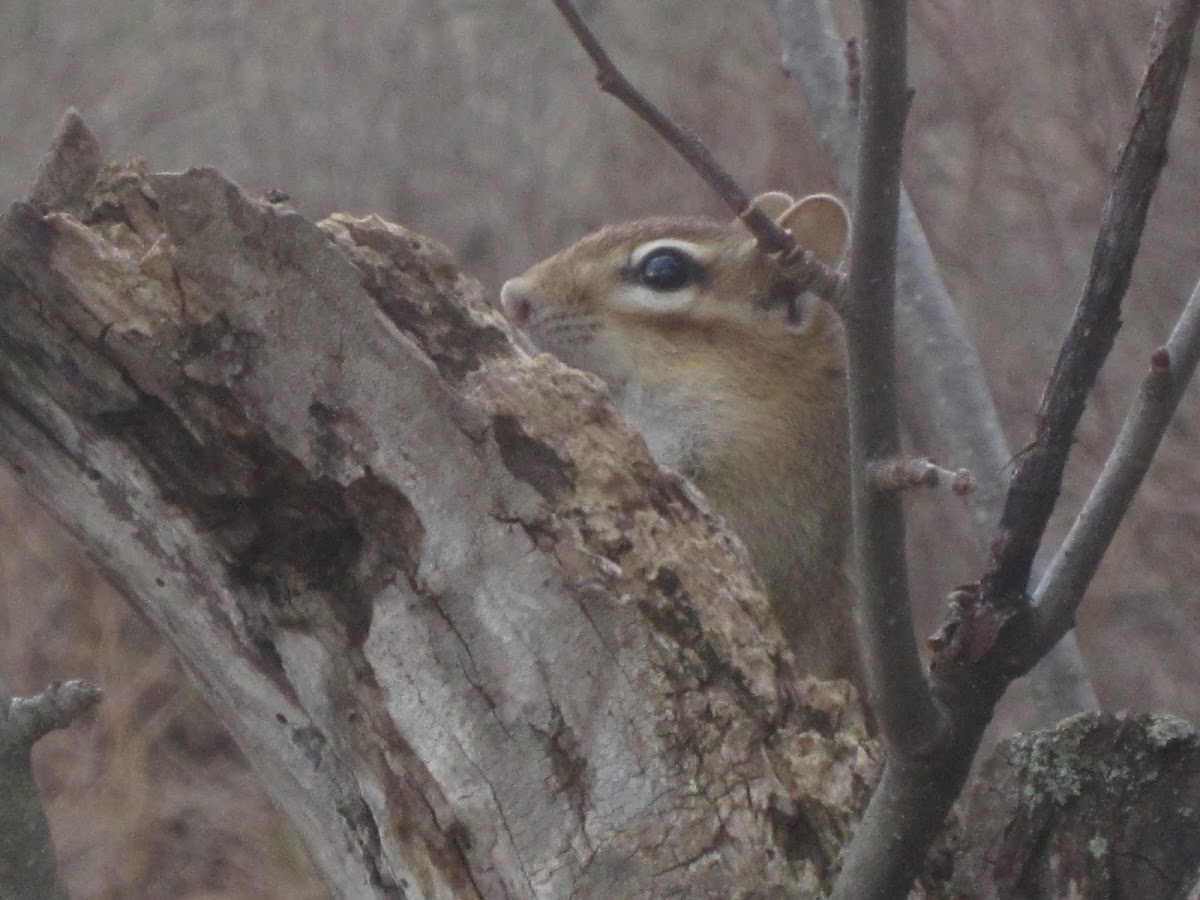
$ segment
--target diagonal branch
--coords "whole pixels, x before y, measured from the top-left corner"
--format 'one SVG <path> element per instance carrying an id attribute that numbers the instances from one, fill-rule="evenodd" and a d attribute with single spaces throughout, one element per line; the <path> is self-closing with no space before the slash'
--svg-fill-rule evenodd
<path id="1" fill-rule="evenodd" d="M 671 120 L 632 85 L 616 66 L 570 0 L 552 0 L 596 68 L 596 79 L 600 89 L 618 99 L 668 143 L 713 189 L 754 236 L 763 252 L 776 257 L 786 276 L 794 280 L 799 290 L 810 290 L 836 305 L 845 280 L 837 271 L 825 266 L 810 253 L 799 246 L 791 233 L 781 227 L 755 204 L 694 133 Z"/>
<path id="2" fill-rule="evenodd" d="M 1115 169 L 1113 186 L 1106 200 L 1087 282 L 1059 356 L 1049 378 L 1036 419 L 1035 442 L 1021 454 L 1009 488 L 991 563 L 981 582 L 981 602 L 1000 609 L 1015 610 L 1024 607 L 1031 568 L 1049 518 L 1057 500 L 1073 436 L 1091 389 L 1119 331 L 1121 306 L 1141 239 L 1149 205 L 1167 157 L 1166 145 L 1186 73 L 1197 8 L 1195 0 L 1172 0 L 1156 20 L 1149 64 L 1136 99 L 1132 127 Z"/>
<path id="3" fill-rule="evenodd" d="M 73 679 L 63 682 L 55 682 L 33 698 L 12 698 L 5 716 L 3 733 L 0 737 L 0 745 L 20 745 L 27 748 L 51 731 L 67 727 L 84 712 L 99 702 L 103 693 L 98 685 L 90 681 Z"/>
<path id="4" fill-rule="evenodd" d="M 934 689 L 952 719 L 954 740 L 923 754 L 911 752 L 889 757 L 880 784 L 849 847 L 832 896 L 838 898 L 904 896 L 943 818 L 960 792 L 980 740 L 999 698 L 1032 657 L 1020 653 L 1029 649 L 1029 616 L 1015 615 L 1011 595 L 999 598 L 1010 605 L 981 602 L 997 585 L 996 579 L 964 592 L 963 618 L 946 629 L 946 638 L 936 649 L 933 673 Z M 1102 314 L 1091 319 L 1097 329 L 1107 321 L 1113 330 L 1151 192 L 1162 164 L 1167 133 L 1183 79 L 1200 0 L 1170 0 L 1156 23 L 1150 63 L 1136 102 L 1133 129 L 1114 178 L 1115 186 L 1102 225 L 1089 286 L 1083 304 L 1092 315 L 1098 303 Z M 1075 404 L 1082 408 L 1083 397 L 1058 398 L 1056 391 L 1081 386 L 1068 378 L 1048 384 L 1047 397 L 1055 398 L 1038 424 L 1062 438 L 1040 453 L 1065 452 L 1076 425 Z M 1064 371 L 1089 374 L 1087 387 L 1112 340 L 1073 328 L 1063 347 Z M 1043 492 L 1058 495 L 1058 479 L 1038 483 Z M 999 541 L 996 557 L 1016 553 Z"/>
<path id="5" fill-rule="evenodd" d="M 570 0 L 552 0 L 578 41 L 595 65 L 597 82 L 601 90 L 617 98 L 652 128 L 700 174 L 736 215 L 743 217 L 766 251 L 774 253 L 789 249 L 790 245 L 786 231 L 760 210 L 751 207 L 751 200 L 728 172 L 723 169 L 708 149 L 694 133 L 671 120 L 634 87 L 617 67 Z"/>
<path id="6" fill-rule="evenodd" d="M 965 499 L 978 546 L 988 548 L 1003 508 L 1011 453 L 984 376 L 982 364 L 943 281 L 907 192 L 902 189 L 897 254 L 897 341 L 904 374 L 899 387 L 903 419 L 925 449 L 938 448 L 942 456 L 974 473 L 978 489 Z M 782 42 L 782 66 L 801 88 L 809 113 L 834 163 L 839 187 L 846 196 L 855 194 L 857 142 L 857 114 L 848 95 L 849 72 L 846 47 L 839 34 L 829 0 L 770 0 L 769 5 Z M 1098 705 L 1073 634 L 1059 643 L 1031 676 L 1043 721 L 1049 723 Z"/>
<path id="7" fill-rule="evenodd" d="M 1030 657 L 1039 656 L 1073 626 L 1076 611 L 1151 462 L 1200 359 L 1200 286 L 1198 282 L 1165 346 L 1152 353 L 1150 367 L 1095 486 L 1047 571 L 1037 591 L 1033 640 L 1030 645 Z"/>

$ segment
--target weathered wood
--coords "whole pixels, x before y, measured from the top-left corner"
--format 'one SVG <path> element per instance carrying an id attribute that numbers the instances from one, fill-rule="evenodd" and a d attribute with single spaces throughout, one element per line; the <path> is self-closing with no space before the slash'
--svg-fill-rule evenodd
<path id="1" fill-rule="evenodd" d="M 878 762 L 845 686 L 797 681 L 744 554 L 683 482 L 657 468 L 595 382 L 545 357 L 526 356 L 441 247 L 391 223 L 336 215 L 318 224 L 243 193 L 212 169 L 165 175 L 107 166 L 93 183 L 14 205 L 0 223 L 0 454 L 176 650 L 298 831 L 337 897 L 726 897 L 819 891 L 826 884 Z M 50 156 L 79 173 L 98 161 L 77 126 Z M 52 170 L 38 182 L 62 186 L 83 181 Z"/>
<path id="2" fill-rule="evenodd" d="M 952 895 L 961 898 L 1126 898 L 1140 900 L 1193 897 L 1200 865 L 1200 737 L 1190 725 L 1169 716 L 1132 716 L 1086 713 L 1065 721 L 1056 729 L 1017 736 L 1001 743 L 985 766 L 962 818 L 967 825 L 963 851 L 955 872 Z"/>
<path id="3" fill-rule="evenodd" d="M 4 684 L 0 682 L 0 895 L 11 900 L 67 900 L 68 894 L 59 876 L 49 825 L 32 770 L 32 748 L 34 743 L 52 730 L 64 728 L 99 701 L 102 690 L 94 683 L 78 680 L 53 683 L 38 695 L 28 698 L 11 698 Z"/>

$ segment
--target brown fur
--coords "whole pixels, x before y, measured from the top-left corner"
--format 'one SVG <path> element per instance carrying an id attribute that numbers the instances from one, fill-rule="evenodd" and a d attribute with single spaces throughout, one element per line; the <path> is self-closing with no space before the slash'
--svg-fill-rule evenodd
<path id="1" fill-rule="evenodd" d="M 641 429 L 657 459 L 692 479 L 744 542 L 766 584 L 783 629 L 803 671 L 819 676 L 858 679 L 856 645 L 844 559 L 849 526 L 849 485 L 843 342 L 838 318 L 823 301 L 807 297 L 799 326 L 786 322 L 786 289 L 776 267 L 759 253 L 740 224 L 724 225 L 704 219 L 658 218 L 608 227 L 587 237 L 505 285 L 504 307 L 529 313 L 524 329 L 533 342 L 573 365 L 596 372 L 608 382 L 624 414 Z M 636 247 L 663 238 L 696 244 L 705 275 L 680 309 L 638 306 L 637 285 L 621 274 Z M 768 203 L 781 222 L 797 231 L 799 241 L 835 264 L 845 241 L 845 214 L 832 198 L 797 209 L 778 194 Z"/>

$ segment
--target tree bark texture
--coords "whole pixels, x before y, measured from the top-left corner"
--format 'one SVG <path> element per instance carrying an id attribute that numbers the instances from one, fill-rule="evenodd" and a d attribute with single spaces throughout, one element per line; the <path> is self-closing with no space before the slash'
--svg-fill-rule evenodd
<path id="1" fill-rule="evenodd" d="M 53 684 L 33 698 L 11 698 L 4 684 L 0 682 L 0 895 L 11 900 L 68 900 L 68 893 L 60 878 L 49 825 L 32 769 L 32 745 L 51 730 L 67 727 L 73 720 L 96 704 L 101 696 L 101 689 L 93 683 L 73 680 Z"/>
<path id="2" fill-rule="evenodd" d="M 657 468 L 593 379 L 515 348 L 504 324 L 436 242 L 377 219 L 336 216 L 315 224 L 277 205 L 250 198 L 213 169 L 148 175 L 138 165 L 104 167 L 82 121 L 69 114 L 29 198 L 0 217 L 0 455 L 173 646 L 301 836 L 335 897 L 815 897 L 827 889 L 881 762 L 847 686 L 798 680 L 744 553 L 683 481 Z M 918 897 L 1190 896 L 1200 864 L 1196 733 L 1174 719 L 1083 716 L 1054 731 L 1013 739 L 985 767 L 964 815 L 927 864 Z"/>
<path id="3" fill-rule="evenodd" d="M 246 195 L 213 169 L 148 175 L 138 165 L 101 168 L 87 130 L 69 117 L 30 201 L 14 204 L 0 222 L 0 455 L 174 647 L 302 837 L 336 897 L 726 897 L 813 894 L 825 887 L 879 765 L 849 687 L 798 680 L 744 553 L 682 480 L 657 468 L 593 379 L 515 348 L 504 325 L 438 244 L 385 221 L 336 215 L 319 223 Z"/>
<path id="4" fill-rule="evenodd" d="M 1086 713 L 1064 721 L 1056 729 L 1020 735 L 1002 742 L 984 767 L 962 818 L 968 825 L 951 892 L 955 898 L 1159 898 L 1167 900 L 1195 898 L 1200 862 L 1200 737 L 1191 726 L 1170 716 L 1132 716 Z"/>

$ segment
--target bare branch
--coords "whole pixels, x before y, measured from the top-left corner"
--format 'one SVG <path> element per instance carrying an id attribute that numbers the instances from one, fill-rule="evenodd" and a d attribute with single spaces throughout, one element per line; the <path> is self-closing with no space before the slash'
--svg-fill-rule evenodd
<path id="1" fill-rule="evenodd" d="M 899 294 L 897 308 L 897 337 L 904 375 L 899 387 L 905 424 L 917 435 L 917 442 L 975 473 L 979 488 L 966 499 L 977 543 L 987 549 L 1001 515 L 1011 454 L 983 373 L 982 365 L 939 273 L 922 228 L 906 192 L 901 192 L 897 271 Z M 801 85 L 809 112 L 834 162 L 840 189 L 847 196 L 854 195 L 857 138 L 855 109 L 861 75 L 858 53 L 841 40 L 828 0 L 772 0 L 769 4 L 781 36 L 783 68 Z M 1032 675 L 1044 723 L 1055 722 L 1069 714 L 1098 706 L 1073 635 L 1068 635 Z"/>
<path id="2" fill-rule="evenodd" d="M 11 698 L 4 685 L 0 682 L 0 891 L 5 897 L 65 900 L 68 896 L 59 876 L 50 828 L 32 770 L 31 750 L 34 743 L 51 730 L 64 727 L 100 699 L 99 686 L 85 681 L 69 681 L 54 684 L 34 698 Z"/>
<path id="3" fill-rule="evenodd" d="M 1150 366 L 1099 479 L 1049 567 L 1036 595 L 1034 635 L 1036 642 L 1030 646 L 1031 654 L 1040 654 L 1073 626 L 1075 612 L 1151 463 L 1200 358 L 1200 287 L 1198 283 L 1165 345 L 1151 355 Z"/>
<path id="4" fill-rule="evenodd" d="M 1156 20 L 1148 67 L 1137 96 L 1131 130 L 1115 169 L 1113 186 L 1106 200 L 1087 282 L 1060 354 L 1051 373 L 1037 414 L 1035 442 L 1020 455 L 1007 495 L 991 563 L 982 580 L 981 602 L 1003 609 L 1019 609 L 1024 605 L 1033 561 L 1058 496 L 1073 436 L 1092 386 L 1120 328 L 1120 309 L 1140 243 L 1149 205 L 1167 157 L 1166 144 L 1187 69 L 1198 4 L 1193 0 L 1171 0 Z"/>
<path id="5" fill-rule="evenodd" d="M 762 211 L 752 207 L 750 198 L 727 171 L 723 169 L 707 148 L 695 134 L 671 120 L 638 91 L 619 70 L 570 0 L 552 0 L 578 41 L 595 65 L 597 82 L 601 90 L 615 97 L 651 127 L 687 161 L 707 182 L 736 215 L 742 217 L 767 252 L 776 253 L 790 249 L 795 243 L 787 238 L 787 233 Z"/>
<path id="6" fill-rule="evenodd" d="M 30 698 L 15 698 L 10 701 L 7 716 L 4 722 L 4 733 L 0 741 L 30 746 L 50 731 L 67 727 L 81 714 L 94 706 L 101 698 L 103 692 L 97 684 L 84 680 L 70 680 L 65 682 L 55 682 L 39 694 Z"/>
<path id="7" fill-rule="evenodd" d="M 850 408 L 855 557 L 859 586 L 857 601 L 871 703 L 889 754 L 883 775 L 849 847 L 831 896 L 835 899 L 904 896 L 924 855 L 929 834 L 944 814 L 944 809 L 933 809 L 921 799 L 930 752 L 944 742 L 944 723 L 924 676 L 914 640 L 908 593 L 902 501 L 896 491 L 883 490 L 871 480 L 871 466 L 898 456 L 899 444 L 894 347 L 895 262 L 902 138 L 909 99 L 906 70 L 906 6 L 903 1 L 865 0 L 860 135 L 854 214 L 855 237 L 844 309 L 849 354 L 848 385 Z"/>
<path id="8" fill-rule="evenodd" d="M 785 275 L 795 281 L 799 290 L 809 290 L 835 304 L 843 288 L 844 278 L 839 272 L 826 266 L 798 245 L 792 234 L 781 227 L 755 204 L 695 134 L 668 117 L 635 88 L 616 66 L 570 0 L 552 0 L 578 41 L 595 65 L 597 82 L 601 90 L 619 100 L 666 141 L 706 181 L 750 231 L 763 251 L 776 257 Z"/>
<path id="9" fill-rule="evenodd" d="M 908 589 L 903 506 L 898 493 L 878 487 L 870 476 L 873 465 L 897 457 L 900 451 L 894 349 L 895 255 L 902 141 L 909 100 L 906 70 L 906 8 L 904 2 L 869 0 L 864 5 L 861 139 L 858 166 L 859 190 L 855 199 L 849 280 L 843 306 L 849 361 L 848 370 L 855 564 L 859 585 L 857 600 L 871 704 L 889 752 L 923 746 L 938 734 L 938 717 L 926 684 L 913 633 Z"/>
<path id="10" fill-rule="evenodd" d="M 935 692 L 952 719 L 954 740 L 921 753 L 902 746 L 889 755 L 884 774 L 850 846 L 832 895 L 836 898 L 904 896 L 936 830 L 959 793 L 995 705 L 1013 678 L 1024 669 L 1002 638 L 1007 632 L 1019 646 L 1028 646 L 1028 628 L 1006 626 L 1030 624 L 1010 595 L 985 597 L 999 583 L 996 578 L 963 589 L 958 618 L 939 634 L 933 669 Z M 1156 24 L 1150 66 L 1137 100 L 1131 136 L 1115 176 L 1115 186 L 1102 223 L 1093 270 L 1083 304 L 1093 328 L 1098 330 L 1117 314 L 1104 315 L 1110 305 L 1118 311 L 1149 200 L 1163 161 L 1166 134 L 1182 82 L 1200 0 L 1171 0 Z M 1071 361 L 1047 387 L 1047 397 L 1056 399 L 1039 423 L 1047 428 L 1052 413 L 1057 440 L 1048 447 L 1064 456 L 1079 416 L 1070 417 L 1094 377 L 1093 358 L 1102 360 L 1111 341 L 1073 329 L 1064 346 L 1063 358 Z M 1060 482 L 1056 479 L 1024 484 L 1055 495 Z M 997 558 L 1012 556 L 1021 564 L 1021 554 L 999 542 Z M 869 90 L 873 54 L 868 40 L 866 81 Z M 1083 390 L 1077 402 L 1068 388 Z M 1057 397 L 1058 390 L 1068 390 L 1066 401 Z M 864 129 L 863 142 L 869 145 L 871 137 Z M 868 21 L 875 4 L 867 3 Z M 850 297 L 855 285 L 852 266 Z M 1015 582 L 1020 593 L 1025 583 Z"/>
<path id="11" fill-rule="evenodd" d="M 856 106 L 861 94 L 862 65 L 857 40 L 852 49 L 840 38 L 830 4 L 824 0 L 770 0 L 769 6 L 779 32 L 782 45 L 782 67 L 802 88 L 809 114 L 834 162 L 839 189 L 848 197 L 855 194 L 857 148 L 858 144 Z"/>

